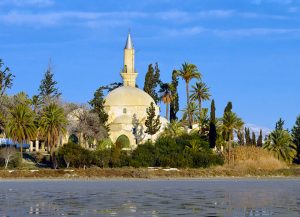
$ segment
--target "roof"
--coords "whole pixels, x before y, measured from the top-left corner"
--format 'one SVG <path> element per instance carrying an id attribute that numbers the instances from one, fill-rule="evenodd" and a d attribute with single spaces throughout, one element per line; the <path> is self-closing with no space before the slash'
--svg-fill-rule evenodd
<path id="1" fill-rule="evenodd" d="M 109 93 L 105 99 L 105 106 L 144 106 L 149 107 L 152 101 L 155 105 L 155 103 L 151 96 L 142 90 L 138 88 L 127 86 L 124 86 L 117 88 Z"/>
<path id="2" fill-rule="evenodd" d="M 125 49 L 133 49 L 133 43 L 132 42 L 130 33 L 128 33 L 127 41 L 126 42 Z"/>

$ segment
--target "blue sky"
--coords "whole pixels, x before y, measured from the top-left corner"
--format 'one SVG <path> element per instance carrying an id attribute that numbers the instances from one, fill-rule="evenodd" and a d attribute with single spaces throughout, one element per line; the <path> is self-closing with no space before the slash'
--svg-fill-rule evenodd
<path id="1" fill-rule="evenodd" d="M 300 0 L 147 0 L 113 0 L 107 1 L 89 0 L 0 0 L 0 56 L 16 75 L 13 88 L 9 94 L 25 91 L 30 95 L 36 94 L 50 57 L 54 66 L 55 77 L 63 94 L 63 100 L 84 103 L 91 99 L 94 91 L 100 86 L 121 80 L 119 73 L 123 63 L 123 49 L 128 31 L 130 28 L 136 51 L 136 68 L 139 73 L 138 84 L 142 87 L 148 64 L 158 62 L 160 67 L 162 80 L 169 81 L 173 69 L 179 69 L 184 61 L 196 64 L 203 75 L 203 80 L 207 83 L 216 102 L 217 114 L 221 115 L 227 102 L 232 100 L 235 112 L 247 123 L 273 128 L 275 122 L 281 117 L 286 120 L 287 127 L 291 128 L 300 112 L 299 84 L 300 80 Z M 180 100 L 181 108 L 185 107 L 184 81 L 180 81 Z"/>

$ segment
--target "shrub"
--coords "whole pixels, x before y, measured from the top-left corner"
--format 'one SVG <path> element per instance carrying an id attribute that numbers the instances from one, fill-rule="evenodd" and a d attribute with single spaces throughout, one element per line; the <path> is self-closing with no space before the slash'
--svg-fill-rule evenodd
<path id="1" fill-rule="evenodd" d="M 131 156 L 132 160 L 131 162 L 131 166 L 136 167 L 147 167 L 154 166 L 156 161 L 155 152 L 155 148 L 153 144 L 151 143 L 146 143 L 141 145 L 140 145 L 133 151 Z"/>
<path id="2" fill-rule="evenodd" d="M 111 149 L 113 147 L 113 143 L 110 138 L 106 138 L 98 142 L 96 149 L 97 150 L 102 150 Z"/>
<path id="3" fill-rule="evenodd" d="M 107 149 L 103 150 L 97 150 L 93 152 L 93 159 L 92 164 L 98 166 L 102 168 L 106 168 L 109 167 L 109 164 L 111 156 L 111 149 Z"/>

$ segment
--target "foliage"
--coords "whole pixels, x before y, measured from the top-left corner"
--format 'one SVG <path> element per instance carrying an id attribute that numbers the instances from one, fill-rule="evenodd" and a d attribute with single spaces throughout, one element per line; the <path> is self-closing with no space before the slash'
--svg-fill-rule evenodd
<path id="1" fill-rule="evenodd" d="M 76 112 L 73 113 L 77 120 L 74 124 L 72 129 L 71 130 L 78 133 L 82 136 L 85 144 L 89 142 L 94 142 L 94 140 L 99 141 L 103 139 L 108 137 L 108 132 L 106 128 L 102 123 L 100 120 L 99 116 L 94 112 L 88 110 L 84 108 L 82 108 Z"/>
<path id="2" fill-rule="evenodd" d="M 5 147 L 4 147 L 0 149 L 0 159 L 4 159 L 4 164 L 5 162 L 4 168 L 7 169 L 9 162 L 10 162 L 18 157 L 16 148 L 9 146 Z"/>
<path id="3" fill-rule="evenodd" d="M 58 153 L 57 155 L 59 167 L 66 167 L 68 168 L 69 166 L 77 168 L 84 168 L 91 165 L 93 159 L 92 154 L 92 152 L 86 149 L 85 149 L 79 145 L 72 143 L 67 143 L 58 149 Z"/>
<path id="4" fill-rule="evenodd" d="M 107 138 L 100 140 L 97 145 L 96 148 L 96 150 L 102 150 L 111 149 L 113 146 L 114 145 L 110 138 Z"/>
<path id="5" fill-rule="evenodd" d="M 57 85 L 57 81 L 54 80 L 54 75 L 52 71 L 52 67 L 50 63 L 44 75 L 44 77 L 41 81 L 41 83 L 39 89 L 39 97 L 41 101 L 45 104 L 49 104 L 50 103 L 54 100 L 58 98 L 61 94 L 56 86 Z"/>
<path id="6" fill-rule="evenodd" d="M 36 127 L 34 123 L 34 114 L 30 107 L 28 105 L 20 104 L 12 108 L 9 115 L 8 120 L 5 131 L 6 135 L 14 141 L 18 142 L 20 144 L 21 152 L 21 156 L 23 159 L 23 149 L 22 145 L 24 142 L 28 142 L 30 139 L 34 139 L 36 135 Z"/>
<path id="7" fill-rule="evenodd" d="M 148 67 L 148 70 L 145 77 L 144 87 L 144 91 L 147 93 L 154 99 L 154 100 L 156 104 L 159 100 L 159 97 L 157 92 L 156 91 L 157 86 L 160 84 L 160 71 L 157 63 L 156 62 L 154 69 L 151 63 Z"/>
<path id="8" fill-rule="evenodd" d="M 186 85 L 186 93 L 187 105 L 187 109 L 189 128 L 192 129 L 192 119 L 189 104 L 190 104 L 189 89 L 189 84 L 191 80 L 195 78 L 200 79 L 201 77 L 201 75 L 196 65 L 187 63 L 186 62 L 183 64 L 181 69 L 177 71 L 177 75 L 183 79 L 185 81 Z"/>
<path id="9" fill-rule="evenodd" d="M 91 111 L 97 114 L 99 117 L 101 124 L 107 129 L 105 130 L 109 130 L 109 128 L 107 125 L 108 118 L 108 114 L 105 112 L 104 107 L 105 99 L 104 101 L 103 87 L 101 87 L 97 89 L 94 94 L 94 98 L 90 101 L 89 102 L 90 106 L 91 104 L 92 109 Z"/>
<path id="10" fill-rule="evenodd" d="M 210 96 L 209 89 L 205 83 L 201 81 L 202 82 L 197 82 L 196 85 L 192 85 L 192 89 L 191 93 L 192 93 L 190 97 L 192 101 L 198 101 L 199 115 L 200 116 L 199 121 L 199 127 L 201 127 L 203 125 L 202 122 L 204 118 L 202 116 L 202 102 L 210 99 Z"/>
<path id="11" fill-rule="evenodd" d="M 66 133 L 66 129 L 67 121 L 63 108 L 59 107 L 56 103 L 52 103 L 47 106 L 44 107 L 41 114 L 39 122 L 39 129 L 41 133 L 41 136 L 43 136 L 50 152 L 52 166 L 55 168 L 57 167 L 55 156 L 55 148 L 58 143 L 59 136 L 63 135 Z"/>
<path id="12" fill-rule="evenodd" d="M 4 66 L 4 63 L 2 59 L 0 59 L 0 105 L 2 102 L 2 98 L 6 91 L 6 90 L 11 88 L 13 84 L 13 81 L 14 75 L 13 75 L 8 67 L 4 67 L 4 69 L 1 68 Z"/>
<path id="13" fill-rule="evenodd" d="M 215 112 L 216 110 L 215 106 L 215 102 L 213 99 L 211 103 L 210 117 L 209 134 L 209 140 L 210 148 L 215 148 L 216 144 L 217 137 L 216 120 Z"/>
<path id="14" fill-rule="evenodd" d="M 132 158 L 131 162 L 131 166 L 138 167 L 150 167 L 155 165 L 156 164 L 155 147 L 151 142 L 149 144 L 149 142 L 138 146 L 132 153 L 131 159 Z"/>
<path id="15" fill-rule="evenodd" d="M 300 115 L 299 115 L 296 120 L 294 127 L 292 129 L 292 135 L 294 144 L 297 146 L 297 159 L 300 160 Z"/>
<path id="16" fill-rule="evenodd" d="M 117 138 L 116 143 L 116 147 L 120 148 L 118 149 L 129 148 L 130 146 L 130 142 L 129 138 L 125 135 L 121 135 Z"/>
<path id="17" fill-rule="evenodd" d="M 167 124 L 167 125 L 164 129 L 163 133 L 162 134 L 163 136 L 176 137 L 182 135 L 184 132 L 185 131 L 183 125 L 182 127 L 182 123 L 178 121 L 171 121 L 171 122 Z"/>
<path id="18" fill-rule="evenodd" d="M 170 108 L 170 120 L 173 121 L 177 120 L 177 113 L 179 110 L 179 98 L 177 89 L 178 87 L 178 81 L 177 72 L 175 69 L 172 73 L 172 80 L 171 84 L 172 86 L 171 93 L 173 100 L 171 101 Z"/>
<path id="19" fill-rule="evenodd" d="M 257 140 L 257 144 L 255 144 L 259 147 L 262 147 L 263 145 L 263 140 L 262 129 L 260 129 L 260 132 Z"/>
<path id="20" fill-rule="evenodd" d="M 250 129 L 251 128 L 246 128 L 245 126 L 245 137 L 246 145 L 251 145 Z"/>
<path id="21" fill-rule="evenodd" d="M 152 136 L 152 135 L 156 134 L 159 130 L 161 126 L 160 120 L 160 116 L 158 115 L 157 117 L 155 110 L 154 104 L 155 103 L 151 102 L 150 106 L 147 110 L 147 118 L 145 122 L 145 125 L 147 129 L 146 128 L 145 133 L 147 133 Z"/>
<path id="22" fill-rule="evenodd" d="M 256 142 L 256 136 L 254 132 L 252 132 L 252 137 L 251 142 L 252 140 L 251 144 L 255 146 L 258 144 L 256 144 L 257 140 Z"/>
<path id="23" fill-rule="evenodd" d="M 289 163 L 291 163 L 296 154 L 296 151 L 297 147 L 293 142 L 292 136 L 285 130 L 280 130 L 284 128 L 279 127 L 273 131 L 272 131 L 267 140 L 265 143 L 264 148 L 272 152 L 278 159 L 283 160 Z"/>

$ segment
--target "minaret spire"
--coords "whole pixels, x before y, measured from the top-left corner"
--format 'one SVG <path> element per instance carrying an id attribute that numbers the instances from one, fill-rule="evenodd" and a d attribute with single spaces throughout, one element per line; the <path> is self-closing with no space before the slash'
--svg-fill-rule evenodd
<path id="1" fill-rule="evenodd" d="M 127 38 L 124 50 L 124 67 L 121 73 L 121 75 L 123 79 L 123 84 L 124 86 L 128 86 L 135 87 L 136 85 L 136 78 L 138 74 L 136 73 L 134 65 L 135 65 L 134 59 L 135 51 L 133 45 L 133 44 L 130 33 L 129 31 Z"/>

